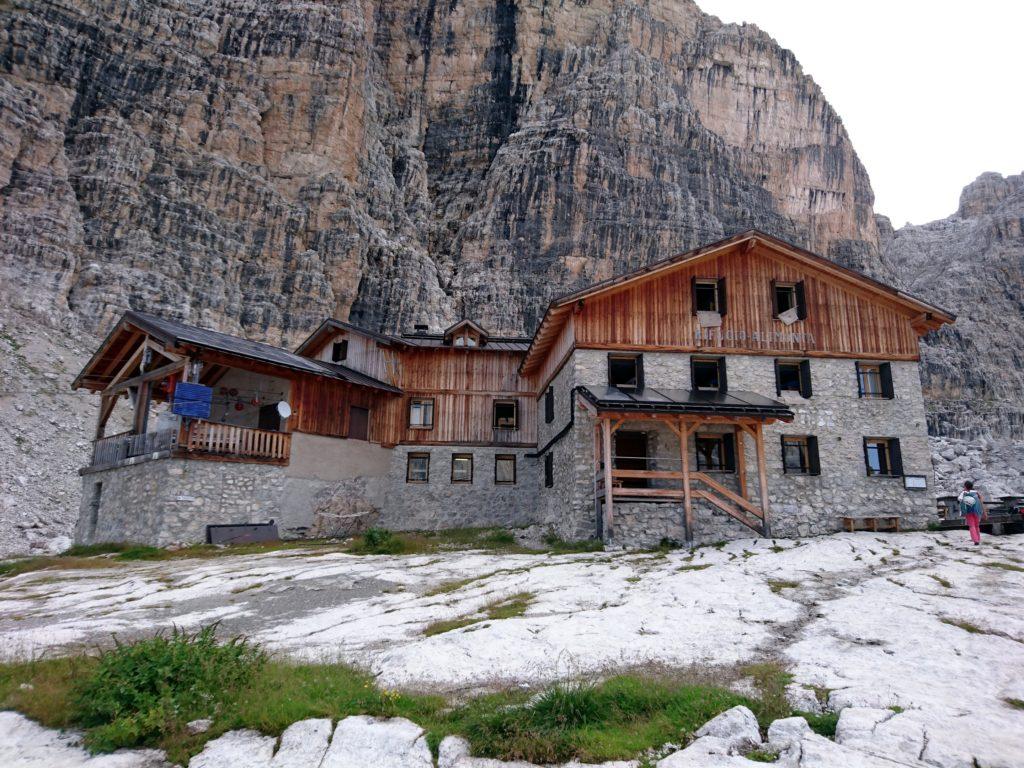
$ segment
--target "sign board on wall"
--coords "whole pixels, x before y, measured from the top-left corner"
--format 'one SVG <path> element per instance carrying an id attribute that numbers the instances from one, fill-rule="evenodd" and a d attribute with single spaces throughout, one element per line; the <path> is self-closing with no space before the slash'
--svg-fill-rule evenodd
<path id="1" fill-rule="evenodd" d="M 762 347 L 771 349 L 780 345 L 795 345 L 801 349 L 812 349 L 816 347 L 816 340 L 813 333 L 784 330 L 772 331 L 750 331 L 743 329 L 702 328 L 698 326 L 694 331 L 694 341 L 699 345 L 719 347 L 736 347 L 745 348 Z"/>
<path id="2" fill-rule="evenodd" d="M 213 392 L 212 388 L 194 383 L 180 382 L 175 386 L 171 412 L 186 417 L 208 419 L 210 416 Z"/>

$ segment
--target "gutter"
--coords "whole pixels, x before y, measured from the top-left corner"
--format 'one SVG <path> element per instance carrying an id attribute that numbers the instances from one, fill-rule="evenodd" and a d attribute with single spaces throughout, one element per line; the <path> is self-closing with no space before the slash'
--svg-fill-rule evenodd
<path id="1" fill-rule="evenodd" d="M 572 396 L 571 401 L 570 418 L 566 425 L 545 444 L 543 448 L 533 453 L 526 453 L 525 456 L 529 458 L 540 458 L 565 436 L 574 426 L 576 396 L 584 387 L 582 386 L 576 386 L 571 391 Z"/>

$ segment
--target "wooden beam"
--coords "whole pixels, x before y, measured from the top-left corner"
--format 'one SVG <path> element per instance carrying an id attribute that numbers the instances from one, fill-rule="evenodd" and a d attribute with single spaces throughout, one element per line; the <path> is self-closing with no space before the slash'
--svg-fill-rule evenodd
<path id="1" fill-rule="evenodd" d="M 745 457 L 744 429 L 738 428 L 735 432 L 737 471 L 738 475 L 740 496 L 749 500 L 747 484 Z"/>
<path id="2" fill-rule="evenodd" d="M 763 435 L 763 428 L 761 424 L 757 423 L 755 429 L 755 443 L 757 458 L 760 496 L 762 512 L 763 527 L 765 536 L 770 536 L 769 504 L 767 474 Z"/>
<path id="3" fill-rule="evenodd" d="M 663 479 L 682 479 L 682 472 L 655 470 L 635 470 L 613 469 L 613 478 L 640 478 Z"/>
<path id="4" fill-rule="evenodd" d="M 694 473 L 694 478 L 704 483 L 723 496 L 727 498 L 737 505 L 756 517 L 760 518 L 761 514 L 756 505 L 740 496 L 725 486 L 713 479 L 707 474 L 703 472 Z"/>
<path id="5" fill-rule="evenodd" d="M 599 534 L 603 540 L 603 519 L 600 517 L 602 513 L 601 506 L 601 502 L 598 493 L 598 480 L 601 452 L 601 429 L 599 421 L 595 421 L 594 428 L 594 456 L 593 479 L 594 505 L 595 523 L 599 528 Z"/>
<path id="6" fill-rule="evenodd" d="M 151 382 L 147 380 L 140 383 L 138 387 L 138 391 L 135 402 L 135 408 L 133 422 L 133 431 L 136 435 L 146 433 L 148 421 L 148 415 L 151 397 Z"/>
<path id="7" fill-rule="evenodd" d="M 601 420 L 602 428 L 604 471 L 605 488 L 603 514 L 602 531 L 605 539 L 611 538 L 613 530 L 613 503 L 612 468 L 612 432 L 610 419 L 605 418 Z"/>
<path id="8" fill-rule="evenodd" d="M 680 499 L 682 495 L 679 489 L 671 488 L 615 488 L 612 495 L 619 498 L 640 497 L 645 497 L 675 499 Z"/>
<path id="9" fill-rule="evenodd" d="M 113 410 L 117 403 L 118 395 L 101 395 L 101 406 L 94 439 L 98 440 L 104 437 L 105 427 Z"/>
<path id="10" fill-rule="evenodd" d="M 760 534 L 765 535 L 763 525 L 758 518 L 749 517 L 740 509 L 733 506 L 723 499 L 710 491 L 700 490 L 696 490 L 692 494 L 699 498 L 703 498 L 721 509 L 738 521 Z"/>
<path id="11" fill-rule="evenodd" d="M 122 391 L 126 389 L 161 379 L 184 368 L 187 360 L 180 360 L 139 375 L 116 383 L 111 385 L 104 390 L 102 394 L 111 394 Z"/>
<path id="12" fill-rule="evenodd" d="M 138 348 L 118 370 L 112 377 L 110 384 L 105 388 L 108 390 L 115 386 L 118 382 L 127 376 L 139 362 L 142 355 L 146 348 L 146 344 L 142 344 Z"/>
<path id="13" fill-rule="evenodd" d="M 691 427 L 690 423 L 679 420 L 679 446 L 683 489 L 684 509 L 684 525 L 687 544 L 692 546 L 694 537 L 693 522 L 692 497 L 690 479 L 688 453 L 688 444 Z"/>

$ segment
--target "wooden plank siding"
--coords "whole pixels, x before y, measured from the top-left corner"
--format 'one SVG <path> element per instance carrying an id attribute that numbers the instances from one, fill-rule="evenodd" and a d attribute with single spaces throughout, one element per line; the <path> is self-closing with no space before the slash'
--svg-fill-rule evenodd
<path id="1" fill-rule="evenodd" d="M 319 377 L 304 376 L 296 379 L 292 386 L 293 415 L 289 420 L 289 426 L 294 431 L 336 437 L 347 437 L 349 427 L 349 409 L 352 405 L 370 409 L 369 439 L 374 442 L 389 442 L 386 418 L 388 400 L 401 400 L 399 396 L 363 387 L 356 386 Z"/>
<path id="2" fill-rule="evenodd" d="M 348 340 L 347 357 L 338 363 L 395 386 L 399 386 L 401 364 L 399 355 L 395 350 L 380 344 L 375 340 L 354 332 L 339 330 L 327 338 L 326 343 L 315 353 L 315 358 L 327 362 L 332 362 L 333 344 L 338 341 Z"/>
<path id="3" fill-rule="evenodd" d="M 737 353 L 813 355 L 917 360 L 919 354 L 918 337 L 907 311 L 884 299 L 817 271 L 788 261 L 765 250 L 755 249 L 745 254 L 722 254 L 679 269 L 587 299 L 575 316 L 575 346 L 586 348 L 670 349 L 674 350 Z M 726 278 L 727 311 L 721 322 L 722 339 L 698 340 L 698 322 L 692 311 L 691 282 L 691 278 Z M 771 282 L 804 282 L 807 318 L 788 326 L 772 317 Z M 788 334 L 806 334 L 790 341 Z M 788 336 L 781 339 L 774 335 L 777 331 Z M 541 368 L 553 363 L 549 357 Z"/>

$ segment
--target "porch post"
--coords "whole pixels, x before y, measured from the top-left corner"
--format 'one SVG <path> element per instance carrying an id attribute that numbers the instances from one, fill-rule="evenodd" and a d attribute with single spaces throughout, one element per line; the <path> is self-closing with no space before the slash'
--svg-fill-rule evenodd
<path id="1" fill-rule="evenodd" d="M 602 531 L 606 540 L 612 535 L 613 519 L 613 496 L 612 473 L 612 434 L 611 423 L 609 417 L 604 417 L 601 422 L 602 426 L 605 490 Z"/>
<path id="2" fill-rule="evenodd" d="M 592 476 L 594 499 L 594 503 L 595 525 L 600 523 L 599 530 L 602 537 L 604 532 L 603 521 L 600 517 L 602 514 L 601 502 L 598 491 L 598 477 L 602 453 L 601 429 L 600 422 L 595 420 L 593 434 L 594 439 L 593 443 L 595 464 L 592 469 Z"/>
<path id="3" fill-rule="evenodd" d="M 139 383 L 135 404 L 135 409 L 133 423 L 133 430 L 135 434 L 142 434 L 146 432 L 148 421 L 148 413 L 150 404 L 152 383 L 147 381 Z"/>
<path id="4" fill-rule="evenodd" d="M 681 464 L 683 479 L 684 509 L 684 520 L 687 545 L 692 546 L 694 538 L 692 504 L 688 455 L 688 440 L 690 432 L 690 424 L 680 419 L 678 432 Z"/>
<path id="5" fill-rule="evenodd" d="M 740 495 L 745 499 L 749 499 L 748 493 L 745 458 L 744 430 L 740 424 L 735 430 L 736 452 L 737 469 Z"/>
<path id="6" fill-rule="evenodd" d="M 763 532 L 766 537 L 771 536 L 769 516 L 769 505 L 767 475 L 763 437 L 763 424 L 756 421 L 754 433 L 758 467 L 760 496 L 763 519 Z"/>

